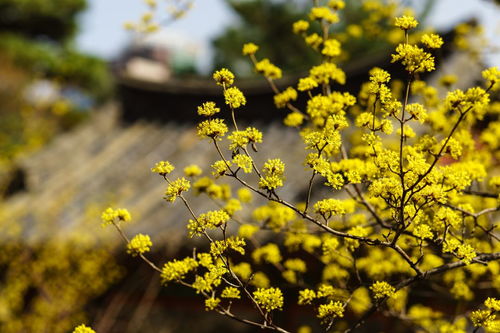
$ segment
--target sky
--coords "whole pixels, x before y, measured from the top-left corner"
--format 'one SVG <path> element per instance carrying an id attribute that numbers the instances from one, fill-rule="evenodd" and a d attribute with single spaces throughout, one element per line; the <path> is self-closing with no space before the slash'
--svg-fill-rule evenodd
<path id="1" fill-rule="evenodd" d="M 81 16 L 81 31 L 77 38 L 77 47 L 83 51 L 109 59 L 114 57 L 131 41 L 131 33 L 124 30 L 123 25 L 125 21 L 138 21 L 139 18 L 147 9 L 142 0 L 89 0 L 89 9 Z M 194 6 L 185 17 L 168 26 L 169 31 L 174 32 L 192 41 L 200 46 L 200 57 L 198 64 L 200 69 L 207 69 L 210 63 L 210 39 L 218 35 L 228 26 L 237 21 L 236 17 L 226 5 L 223 0 L 194 0 Z M 431 25 L 438 29 L 445 29 L 452 24 L 471 17 L 476 17 L 488 27 L 487 34 L 493 44 L 500 48 L 500 7 L 485 0 L 436 0 L 437 4 L 434 13 L 429 20 Z M 489 65 L 500 66 L 500 52 L 495 55 L 487 55 L 487 61 Z"/>

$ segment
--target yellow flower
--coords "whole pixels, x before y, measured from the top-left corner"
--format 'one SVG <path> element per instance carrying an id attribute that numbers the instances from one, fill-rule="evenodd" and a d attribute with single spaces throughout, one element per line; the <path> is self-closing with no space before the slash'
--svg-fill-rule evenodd
<path id="1" fill-rule="evenodd" d="M 127 252 L 132 255 L 135 256 L 139 254 L 142 254 L 150 251 L 150 247 L 152 246 L 152 243 L 150 238 L 149 235 L 137 234 L 137 235 L 133 237 L 127 245 Z"/>
<path id="2" fill-rule="evenodd" d="M 226 223 L 230 218 L 227 212 L 223 210 L 217 210 L 215 211 L 209 211 L 205 213 L 200 214 L 196 220 L 190 219 L 188 223 L 189 236 L 191 237 L 202 234 L 206 229 L 213 229 L 222 225 Z"/>
<path id="3" fill-rule="evenodd" d="M 227 133 L 228 129 L 224 122 L 224 119 L 214 119 L 206 120 L 198 124 L 197 129 L 197 134 L 202 138 L 208 137 L 213 138 L 219 138 L 223 136 Z"/>
<path id="4" fill-rule="evenodd" d="M 214 310 L 219 305 L 220 301 L 220 299 L 212 297 L 205 300 L 205 310 Z"/>
<path id="5" fill-rule="evenodd" d="M 307 45 L 311 46 L 313 49 L 317 49 L 322 43 L 323 42 L 323 38 L 316 33 L 313 33 L 305 37 L 305 41 Z"/>
<path id="6" fill-rule="evenodd" d="M 324 42 L 324 46 L 322 52 L 323 55 L 325 55 L 329 57 L 333 57 L 337 56 L 341 54 L 341 45 L 339 41 L 335 39 L 329 39 Z"/>
<path id="7" fill-rule="evenodd" d="M 170 162 L 166 161 L 161 161 L 157 163 L 156 163 L 154 167 L 151 170 L 152 172 L 157 173 L 161 175 L 165 175 L 171 173 L 174 169 L 174 167 Z"/>
<path id="8" fill-rule="evenodd" d="M 176 198 L 182 194 L 182 192 L 188 191 L 190 187 L 190 182 L 183 177 L 181 178 L 176 180 L 170 183 L 165 192 L 165 200 L 171 202 L 175 201 Z"/>
<path id="9" fill-rule="evenodd" d="M 252 171 L 252 164 L 253 162 L 251 157 L 246 155 L 240 154 L 238 154 L 233 157 L 233 162 L 246 173 L 251 173 Z"/>
<path id="10" fill-rule="evenodd" d="M 333 63 L 325 62 L 320 65 L 312 67 L 310 71 L 310 77 L 314 79 L 317 83 L 322 84 L 328 84 L 332 80 L 336 81 L 341 84 L 344 84 L 346 79 L 345 73 Z"/>
<path id="11" fill-rule="evenodd" d="M 73 331 L 72 333 L 96 333 L 92 328 L 85 326 L 87 325 L 82 324 L 82 325 L 77 326 Z"/>
<path id="12" fill-rule="evenodd" d="M 195 259 L 189 257 L 184 258 L 186 259 L 180 260 L 175 259 L 172 261 L 168 262 L 163 266 L 161 274 L 162 281 L 164 284 L 175 280 L 181 280 L 191 271 L 195 269 L 198 265 Z"/>
<path id="13" fill-rule="evenodd" d="M 439 48 L 443 45 L 443 41 L 441 37 L 439 35 L 435 34 L 425 34 L 421 37 L 421 41 L 426 47 L 431 48 Z"/>
<path id="14" fill-rule="evenodd" d="M 290 113 L 285 117 L 284 122 L 285 125 L 291 127 L 297 127 L 301 125 L 303 123 L 304 119 L 304 115 L 298 112 L 294 112 Z"/>
<path id="15" fill-rule="evenodd" d="M 280 79 L 282 76 L 282 72 L 280 68 L 271 63 L 269 59 L 266 58 L 256 63 L 255 66 L 256 71 L 262 74 L 266 77 L 273 79 Z"/>
<path id="16" fill-rule="evenodd" d="M 330 321 L 335 318 L 339 317 L 343 317 L 344 309 L 342 302 L 338 301 L 331 301 L 327 304 L 323 304 L 319 306 L 318 311 L 317 317 L 321 319 L 325 323 Z"/>
<path id="17" fill-rule="evenodd" d="M 412 73 L 423 72 L 429 72 L 435 69 L 434 57 L 417 46 L 406 44 L 399 44 L 396 48 L 396 54 L 392 54 L 392 58 L 391 62 L 401 61 L 407 71 Z"/>
<path id="18" fill-rule="evenodd" d="M 247 43 L 243 45 L 243 47 L 242 51 L 243 55 L 251 55 L 255 54 L 258 50 L 259 48 L 256 44 L 252 43 Z"/>
<path id="19" fill-rule="evenodd" d="M 299 291 L 298 304 L 301 305 L 311 304 L 312 302 L 316 297 L 316 292 L 313 290 L 309 289 L 306 289 Z"/>
<path id="20" fill-rule="evenodd" d="M 390 80 L 390 74 L 386 71 L 380 68 L 376 67 L 372 69 L 371 69 L 369 73 L 370 75 L 370 81 L 378 85 L 382 84 L 383 83 L 388 83 Z"/>
<path id="21" fill-rule="evenodd" d="M 221 296 L 222 298 L 241 299 L 240 292 L 237 288 L 233 287 L 227 287 L 222 291 Z"/>
<path id="22" fill-rule="evenodd" d="M 298 95 L 297 91 L 292 87 L 288 87 L 288 88 L 274 96 L 274 102 L 277 108 L 284 108 L 290 101 L 295 100 L 297 99 Z"/>
<path id="23" fill-rule="evenodd" d="M 404 16 L 399 17 L 395 19 L 395 26 L 403 30 L 407 30 L 415 28 L 418 24 L 418 22 L 414 17 L 410 16 L 402 15 Z"/>
<path id="24" fill-rule="evenodd" d="M 198 106 L 198 107 L 197 111 L 199 115 L 205 116 L 209 117 L 214 115 L 219 112 L 220 112 L 220 108 L 217 108 L 215 103 L 213 102 L 206 102 L 201 105 L 203 106 Z"/>
<path id="25" fill-rule="evenodd" d="M 269 312 L 277 309 L 281 310 L 283 305 L 283 294 L 279 288 L 260 288 L 252 293 L 254 297 L 256 302 L 267 312 Z"/>
<path id="26" fill-rule="evenodd" d="M 458 79 L 456 75 L 448 74 L 449 75 L 444 75 L 439 79 L 439 83 L 443 85 L 444 86 L 449 87 L 456 83 Z"/>
<path id="27" fill-rule="evenodd" d="M 328 3 L 328 7 L 332 8 L 334 10 L 340 10 L 344 8 L 345 8 L 345 2 L 341 0 L 330 0 Z"/>
<path id="28" fill-rule="evenodd" d="M 277 188 L 283 186 L 285 164 L 279 159 L 270 159 L 264 164 L 263 171 L 263 176 L 259 182 L 259 187 L 263 189 L 272 190 Z"/>
<path id="29" fill-rule="evenodd" d="M 489 297 L 485 300 L 484 304 L 485 306 L 494 311 L 500 311 L 500 300 L 493 298 Z"/>
<path id="30" fill-rule="evenodd" d="M 250 203 L 252 200 L 253 199 L 252 194 L 250 190 L 246 188 L 241 188 L 237 190 L 237 195 L 240 201 L 244 203 Z"/>
<path id="31" fill-rule="evenodd" d="M 308 22 L 304 20 L 299 20 L 293 23 L 293 31 L 295 34 L 299 34 L 305 32 L 309 27 L 309 22 Z"/>
<path id="32" fill-rule="evenodd" d="M 333 12 L 327 7 L 312 7 L 309 15 L 311 20 L 324 20 L 329 23 L 335 23 L 339 21 L 339 18 L 337 14 Z"/>
<path id="33" fill-rule="evenodd" d="M 244 224 L 242 225 L 241 225 L 238 231 L 238 236 L 249 239 L 250 238 L 258 231 L 259 231 L 259 227 L 254 225 L 248 224 Z"/>
<path id="34" fill-rule="evenodd" d="M 241 91 L 236 87 L 230 87 L 224 91 L 225 103 L 234 109 L 238 108 L 246 104 L 246 100 L 245 97 Z"/>
<path id="35" fill-rule="evenodd" d="M 318 83 L 312 78 L 311 77 L 307 77 L 305 78 L 301 78 L 299 81 L 297 88 L 300 91 L 306 91 L 311 90 L 317 87 L 318 87 Z"/>
<path id="36" fill-rule="evenodd" d="M 252 254 L 252 258 L 256 263 L 260 263 L 264 262 L 274 264 L 278 264 L 282 259 L 279 248 L 276 244 L 272 243 L 269 243 L 264 246 L 261 247 L 254 250 Z"/>
<path id="37" fill-rule="evenodd" d="M 229 86 L 233 84 L 234 82 L 234 74 L 226 68 L 222 68 L 222 69 L 215 72 L 214 71 L 213 77 L 217 84 L 223 86 Z"/>
<path id="38" fill-rule="evenodd" d="M 408 104 L 406 108 L 406 111 L 416 120 L 422 123 L 426 120 L 428 116 L 426 111 L 422 105 L 418 103 L 414 103 L 412 104 Z"/>
<path id="39" fill-rule="evenodd" d="M 341 215 L 346 213 L 345 208 L 345 207 L 342 201 L 334 199 L 323 199 L 325 200 L 318 201 L 314 206 L 314 210 L 315 212 L 320 214 L 326 218 L 328 218 L 332 216 L 333 215 Z"/>
<path id="40" fill-rule="evenodd" d="M 232 163 L 229 161 L 219 160 L 215 162 L 210 166 L 215 170 L 212 173 L 213 176 L 217 178 L 218 178 L 221 176 L 225 175 L 226 171 L 228 171 Z"/>
<path id="41" fill-rule="evenodd" d="M 500 89 L 500 70 L 496 67 L 492 67 L 483 71 L 482 74 L 483 78 L 492 86 L 491 90 L 498 90 L 499 87 Z"/>
<path id="42" fill-rule="evenodd" d="M 192 164 L 187 166 L 184 169 L 184 173 L 186 177 L 192 177 L 199 176 L 202 172 L 202 170 L 198 165 Z"/>
<path id="43" fill-rule="evenodd" d="M 370 289 L 373 293 L 374 298 L 376 299 L 380 299 L 393 296 L 395 292 L 395 288 L 386 282 L 384 281 L 377 281 L 370 286 Z"/>
<path id="44" fill-rule="evenodd" d="M 301 273 L 305 273 L 306 271 L 307 270 L 305 261 L 297 258 L 295 259 L 289 259 L 285 261 L 284 265 L 287 269 Z"/>
<path id="45" fill-rule="evenodd" d="M 102 225 L 105 226 L 110 224 L 115 223 L 116 220 L 121 221 L 127 222 L 131 220 L 131 215 L 128 211 L 127 209 L 120 208 L 116 209 L 108 208 L 101 214 L 102 223 L 103 221 Z"/>

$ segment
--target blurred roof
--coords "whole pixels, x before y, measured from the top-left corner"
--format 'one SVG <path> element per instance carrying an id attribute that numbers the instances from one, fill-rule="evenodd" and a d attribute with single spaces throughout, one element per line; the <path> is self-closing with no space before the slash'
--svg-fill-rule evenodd
<path id="1" fill-rule="evenodd" d="M 86 218 L 86 209 L 93 205 L 104 205 L 112 203 L 116 207 L 125 207 L 131 211 L 135 223 L 128 227 L 131 232 L 147 232 L 174 250 L 186 236 L 186 224 L 190 216 L 181 202 L 169 203 L 162 199 L 166 184 L 162 178 L 150 172 L 150 168 L 160 160 L 170 160 L 176 167 L 172 177 L 182 176 L 183 167 L 193 163 L 203 166 L 209 166 L 219 158 L 211 142 L 197 138 L 194 127 L 177 123 L 162 124 L 138 122 L 128 126 L 120 123 L 116 106 L 108 106 L 106 110 L 96 113 L 92 119 L 74 131 L 60 136 L 47 148 L 21 162 L 21 167 L 26 173 L 26 191 L 20 192 L 6 200 L 9 215 L 28 224 L 26 230 L 36 230 L 40 221 L 51 220 L 61 229 L 68 228 Z M 262 158 L 281 157 L 287 165 L 288 184 L 280 193 L 300 193 L 306 173 L 302 164 L 305 153 L 301 142 L 295 131 L 277 124 L 263 126 L 264 140 L 255 159 L 260 164 L 264 162 Z M 213 202 L 188 194 L 197 213 L 218 208 Z M 286 147 L 286 153 L 280 153 L 275 146 L 276 141 L 280 143 L 280 147 Z M 44 236 L 26 235 L 33 241 L 50 235 L 46 232 Z M 95 216 L 95 226 L 98 231 L 101 217 Z M 228 146 L 228 141 L 222 141 L 222 146 Z M 208 175 L 211 171 L 208 167 L 204 172 Z"/>

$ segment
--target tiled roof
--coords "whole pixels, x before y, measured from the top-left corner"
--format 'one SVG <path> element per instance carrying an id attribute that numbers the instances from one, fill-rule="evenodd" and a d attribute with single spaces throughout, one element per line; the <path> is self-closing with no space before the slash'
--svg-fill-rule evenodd
<path id="1" fill-rule="evenodd" d="M 149 171 L 156 161 L 168 160 L 177 166 L 173 176 L 181 176 L 184 166 L 194 163 L 205 167 L 204 174 L 210 174 L 209 165 L 219 158 L 211 142 L 197 138 L 194 125 L 173 123 L 161 124 L 140 121 L 128 125 L 120 123 L 116 106 L 110 106 L 94 114 L 90 120 L 72 132 L 60 136 L 45 149 L 23 160 L 21 164 L 27 175 L 27 191 L 18 193 L 6 202 L 9 210 L 23 214 L 19 219 L 32 223 L 49 218 L 62 228 L 79 222 L 86 217 L 86 208 L 92 205 L 105 205 L 111 202 L 117 207 L 125 207 L 130 210 L 136 222 L 129 227 L 130 232 L 146 232 L 164 240 L 170 245 L 180 241 L 185 235 L 185 225 L 190 216 L 181 202 L 169 203 L 162 199 L 166 185 L 162 178 Z M 279 191 L 286 198 L 299 192 L 307 183 L 309 177 L 302 164 L 305 154 L 302 143 L 296 131 L 285 127 L 278 123 L 271 123 L 256 127 L 263 130 L 264 140 L 255 156 L 256 164 L 261 165 L 268 158 L 280 157 L 286 164 L 286 186 Z M 217 207 L 205 197 L 200 198 L 189 194 L 197 214 Z M 224 180 L 233 185 L 234 190 L 239 185 L 234 179 Z M 96 228 L 101 223 L 98 214 L 95 218 Z M 221 144 L 227 147 L 228 142 L 224 140 Z"/>

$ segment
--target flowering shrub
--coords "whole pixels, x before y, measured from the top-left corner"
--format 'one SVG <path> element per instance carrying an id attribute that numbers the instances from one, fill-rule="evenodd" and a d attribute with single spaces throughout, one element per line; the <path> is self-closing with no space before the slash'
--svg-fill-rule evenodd
<path id="1" fill-rule="evenodd" d="M 324 328 L 348 332 L 358 329 L 377 313 L 408 324 L 417 331 L 442 332 L 464 332 L 472 325 L 494 332 L 500 325 L 495 316 L 500 309 L 499 300 L 492 297 L 485 300 L 483 310 L 476 307 L 485 291 L 491 294 L 500 290 L 500 246 L 495 212 L 500 211 L 499 178 L 493 176 L 499 156 L 499 102 L 490 102 L 500 88 L 500 71 L 495 67 L 482 71 L 483 84 L 465 90 L 453 89 L 442 98 L 436 88 L 419 79 L 421 74 L 434 71 L 436 67 L 434 52 L 443 45 L 442 37 L 432 33 L 412 33 L 419 23 L 412 15 L 390 18 L 403 35 L 389 61 L 401 64 L 407 74 L 403 89 L 399 89 L 387 71 L 374 67 L 357 95 L 336 90 L 348 79 L 336 62 L 342 51 L 341 42 L 330 32 L 344 6 L 343 1 L 331 0 L 324 6 L 316 0 L 308 18 L 294 23 L 293 32 L 302 36 L 307 44 L 322 55 L 323 62 L 311 68 L 308 75 L 298 80 L 297 86 L 279 90 L 274 81 L 282 76 L 281 70 L 268 59 L 257 59 L 258 46 L 249 42 L 242 49 L 274 90 L 276 107 L 290 110 L 284 119 L 285 125 L 295 128 L 302 139 L 307 153 L 304 164 L 311 177 L 303 183 L 307 190 L 304 197 L 294 200 L 282 189 L 287 180 L 286 166 L 279 157 L 279 149 L 260 166 L 254 160 L 258 145 L 265 139 L 257 128 L 239 129 L 237 112 L 244 112 L 245 97 L 231 71 L 225 68 L 215 72 L 213 78 L 224 94 L 226 109 L 209 100 L 198 108 L 198 114 L 204 118 L 198 126 L 198 136 L 208 141 L 220 157 L 211 167 L 214 178 L 200 177 L 201 168 L 190 165 L 183 178 L 175 175 L 173 164 L 163 160 L 152 169 L 167 182 L 165 201 L 181 201 L 190 216 L 186 225 L 190 237 L 203 237 L 210 246 L 207 252 L 194 251 L 192 256 L 174 260 L 158 266 L 145 257 L 152 244 L 148 236 L 138 235 L 129 241 L 120 224 L 128 215 L 122 210 L 104 212 L 104 223 L 113 223 L 127 243 L 129 252 L 139 256 L 161 275 L 164 284 L 177 283 L 193 289 L 205 299 L 205 308 L 254 327 L 284 332 L 297 329 L 280 323 L 277 313 L 286 310 L 289 302 L 310 308 Z M 456 311 L 443 312 L 416 295 L 426 287 L 432 287 L 433 299 L 448 298 L 460 304 Z M 199 213 L 190 203 L 188 193 L 191 189 L 215 201 L 219 209 Z M 237 213 L 251 202 L 254 195 L 264 198 L 269 202 L 253 210 L 251 221 L 242 222 Z M 231 307 L 236 302 L 251 303 L 260 319 L 246 318 Z M 228 185 L 219 182 L 225 178 L 232 179 L 239 188 L 234 198 Z M 294 104 L 300 93 L 309 98 L 303 111 Z M 456 78 L 442 77 L 441 85 L 450 89 Z M 314 25 L 319 26 L 323 35 L 308 31 Z M 215 114 L 229 113 L 230 124 Z M 310 328 L 303 326 L 299 332 L 309 332 Z M 489 119 L 487 126 L 479 122 Z"/>

